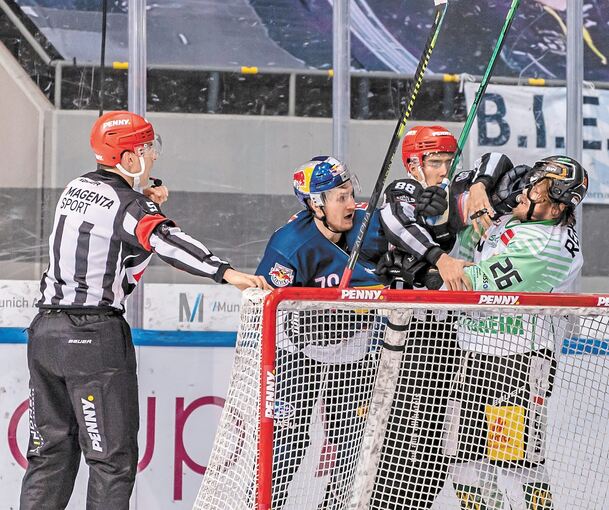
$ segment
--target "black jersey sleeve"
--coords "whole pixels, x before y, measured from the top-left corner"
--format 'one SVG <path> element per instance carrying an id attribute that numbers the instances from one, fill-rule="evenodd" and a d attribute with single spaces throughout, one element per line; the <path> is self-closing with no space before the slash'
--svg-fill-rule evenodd
<path id="1" fill-rule="evenodd" d="M 388 186 L 385 192 L 385 203 L 381 209 L 381 221 L 386 237 L 391 244 L 414 256 L 418 260 L 426 260 L 433 265 L 444 252 L 425 227 L 418 223 L 416 212 L 417 199 L 423 190 L 422 184 L 413 179 L 401 179 L 393 182 Z"/>
<path id="2" fill-rule="evenodd" d="M 480 182 L 484 183 L 487 191 L 489 192 L 494 189 L 497 183 L 505 173 L 511 170 L 514 166 L 510 158 L 504 154 L 497 152 L 490 152 L 482 155 L 474 164 L 474 173 L 472 177 L 471 184 Z"/>

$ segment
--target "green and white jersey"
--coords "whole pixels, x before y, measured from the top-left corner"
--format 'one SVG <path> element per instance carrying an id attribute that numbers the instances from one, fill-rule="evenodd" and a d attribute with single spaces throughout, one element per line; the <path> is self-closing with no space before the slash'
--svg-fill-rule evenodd
<path id="1" fill-rule="evenodd" d="M 583 259 L 577 235 L 573 227 L 558 225 L 551 221 L 521 222 L 508 214 L 496 221 L 488 230 L 485 238 L 481 239 L 469 228 L 463 232 L 461 248 L 457 247 L 454 252 L 464 256 L 468 251 L 477 265 L 465 268 L 465 273 L 470 276 L 475 291 L 533 292 L 566 292 L 577 277 L 583 265 Z M 463 348 L 500 355 L 504 355 L 546 348 L 553 349 L 555 340 L 561 341 L 562 328 L 556 319 L 550 323 L 548 317 L 543 319 L 533 315 L 511 316 L 501 316 L 480 313 L 478 318 L 471 315 L 460 320 L 459 339 Z M 480 240 L 474 245 L 476 237 Z"/>

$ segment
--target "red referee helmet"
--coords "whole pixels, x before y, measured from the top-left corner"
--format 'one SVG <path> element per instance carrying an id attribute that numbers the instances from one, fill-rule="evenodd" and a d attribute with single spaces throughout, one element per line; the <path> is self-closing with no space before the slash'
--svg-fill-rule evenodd
<path id="1" fill-rule="evenodd" d="M 120 162 L 122 154 L 126 151 L 137 153 L 137 148 L 153 142 L 155 138 L 154 128 L 147 120 L 136 114 L 126 111 L 114 111 L 106 113 L 97 119 L 92 128 L 90 138 L 90 144 L 98 163 L 107 166 L 114 167 Z"/>

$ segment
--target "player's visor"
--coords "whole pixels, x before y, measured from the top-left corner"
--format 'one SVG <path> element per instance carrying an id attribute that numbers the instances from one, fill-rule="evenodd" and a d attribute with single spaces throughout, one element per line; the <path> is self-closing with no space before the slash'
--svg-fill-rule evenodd
<path id="1" fill-rule="evenodd" d="M 142 157 L 149 156 L 154 156 L 159 157 L 162 152 L 162 140 L 159 134 L 155 134 L 155 138 L 152 141 L 136 146 L 134 151 L 137 155 Z"/>

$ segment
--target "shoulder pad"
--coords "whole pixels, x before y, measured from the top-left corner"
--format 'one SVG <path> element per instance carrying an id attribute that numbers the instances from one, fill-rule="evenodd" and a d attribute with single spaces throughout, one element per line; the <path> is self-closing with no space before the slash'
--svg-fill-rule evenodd
<path id="1" fill-rule="evenodd" d="M 389 203 L 396 203 L 400 202 L 415 203 L 419 195 L 423 189 L 422 185 L 416 180 L 411 178 L 409 179 L 399 179 L 394 181 L 388 185 L 385 191 L 385 201 Z"/>

